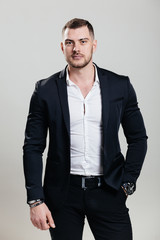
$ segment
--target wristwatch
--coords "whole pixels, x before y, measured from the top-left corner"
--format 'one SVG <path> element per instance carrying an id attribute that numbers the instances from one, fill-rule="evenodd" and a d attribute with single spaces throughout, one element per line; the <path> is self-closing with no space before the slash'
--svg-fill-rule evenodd
<path id="1" fill-rule="evenodd" d="M 135 189 L 135 184 L 133 183 L 127 182 L 129 183 L 124 183 L 123 182 L 122 187 L 127 195 L 132 195 L 134 193 Z"/>
<path id="2" fill-rule="evenodd" d="M 40 201 L 41 201 L 41 199 L 38 199 L 34 200 L 28 201 L 28 204 L 31 205 Z"/>

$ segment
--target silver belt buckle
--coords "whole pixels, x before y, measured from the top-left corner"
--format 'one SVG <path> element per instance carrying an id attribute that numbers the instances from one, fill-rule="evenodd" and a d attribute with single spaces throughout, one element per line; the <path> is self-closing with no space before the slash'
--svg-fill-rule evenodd
<path id="1" fill-rule="evenodd" d="M 86 190 L 87 188 L 85 185 L 85 180 L 89 178 L 96 178 L 92 176 L 84 177 L 86 176 L 82 176 L 82 189 Z M 97 177 L 98 181 L 98 187 L 102 186 L 101 185 L 101 178 L 99 177 Z"/>
<path id="2" fill-rule="evenodd" d="M 85 180 L 91 178 L 95 178 L 92 176 L 82 176 L 82 189 L 86 190 L 87 188 L 85 185 Z"/>

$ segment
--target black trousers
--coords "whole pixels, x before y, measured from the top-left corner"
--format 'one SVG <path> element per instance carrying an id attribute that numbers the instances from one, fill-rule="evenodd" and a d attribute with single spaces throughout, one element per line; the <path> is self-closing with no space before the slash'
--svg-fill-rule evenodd
<path id="1" fill-rule="evenodd" d="M 54 229 L 50 228 L 51 240 L 82 240 L 82 236 L 85 218 L 86 217 L 92 232 L 96 240 L 132 240 L 132 231 L 131 224 L 129 216 L 128 211 L 125 204 L 126 200 L 126 196 L 122 188 L 119 189 L 119 191 L 115 191 L 109 188 L 105 185 L 92 189 L 87 189 L 85 190 L 71 184 L 67 200 L 64 206 L 59 210 L 51 213 L 55 222 L 56 228 Z"/>

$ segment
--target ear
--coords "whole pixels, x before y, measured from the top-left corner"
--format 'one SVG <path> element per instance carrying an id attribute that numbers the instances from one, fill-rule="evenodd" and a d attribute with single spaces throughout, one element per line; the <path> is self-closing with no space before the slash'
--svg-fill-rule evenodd
<path id="1" fill-rule="evenodd" d="M 61 42 L 61 49 L 64 54 L 64 49 L 63 42 Z"/>
<path id="2" fill-rule="evenodd" d="M 96 50 L 97 46 L 97 40 L 93 40 L 93 54 Z"/>

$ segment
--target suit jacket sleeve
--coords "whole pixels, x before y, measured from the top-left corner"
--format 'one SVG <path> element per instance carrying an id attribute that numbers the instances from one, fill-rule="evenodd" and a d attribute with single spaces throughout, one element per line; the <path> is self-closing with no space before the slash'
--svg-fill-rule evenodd
<path id="1" fill-rule="evenodd" d="M 125 108 L 122 120 L 122 125 L 125 136 L 128 144 L 128 148 L 126 156 L 126 159 L 124 167 L 124 173 L 123 182 L 131 182 L 136 183 L 136 181 L 140 173 L 146 153 L 147 149 L 147 139 L 146 132 L 142 116 L 140 110 L 138 106 L 136 94 L 132 85 L 129 80 L 128 83 L 128 99 Z"/>
<path id="2" fill-rule="evenodd" d="M 33 200 L 36 199 L 44 199 L 44 197 L 42 185 L 42 155 L 46 145 L 47 127 L 47 121 L 46 117 L 47 115 L 45 112 L 45 105 L 42 99 L 39 95 L 39 81 L 36 85 L 36 87 L 31 99 L 28 118 L 27 121 L 25 135 L 25 140 L 23 148 L 24 152 L 23 159 L 25 179 L 27 192 L 27 201 Z"/>

